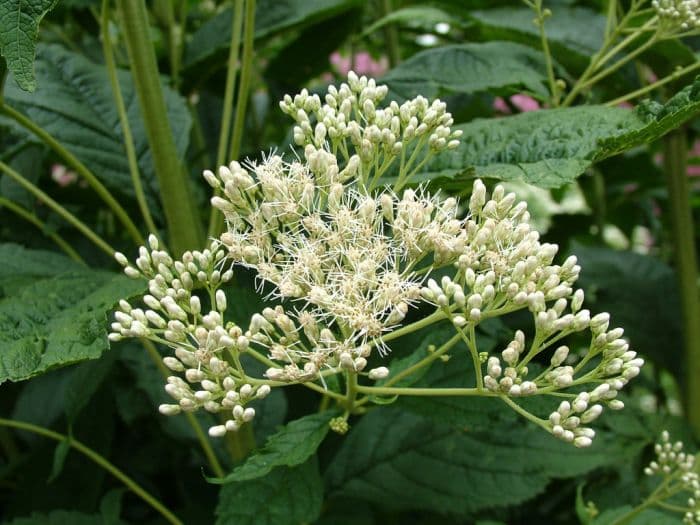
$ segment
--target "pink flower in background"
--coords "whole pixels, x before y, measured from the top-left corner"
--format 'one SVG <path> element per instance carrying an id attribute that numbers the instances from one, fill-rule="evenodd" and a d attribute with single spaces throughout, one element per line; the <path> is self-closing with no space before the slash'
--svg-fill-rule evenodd
<path id="1" fill-rule="evenodd" d="M 378 60 L 374 60 L 368 52 L 364 51 L 356 53 L 354 57 L 354 67 L 350 57 L 344 57 L 337 51 L 330 54 L 330 61 L 340 76 L 346 76 L 352 66 L 355 72 L 359 75 L 365 75 L 375 77 L 382 76 L 387 70 L 389 65 L 387 58 L 383 56 Z"/>
<path id="2" fill-rule="evenodd" d="M 541 107 L 540 103 L 531 96 L 523 94 L 516 94 L 509 97 L 509 100 L 512 105 L 521 112 L 525 112 L 536 111 L 542 108 Z M 512 112 L 510 107 L 502 97 L 496 97 L 493 102 L 492 107 L 496 112 L 504 114 L 511 114 Z"/>
<path id="3" fill-rule="evenodd" d="M 51 168 L 51 177 L 58 185 L 62 187 L 66 187 L 76 182 L 78 178 L 76 173 L 70 170 L 65 166 L 61 164 L 53 164 Z"/>

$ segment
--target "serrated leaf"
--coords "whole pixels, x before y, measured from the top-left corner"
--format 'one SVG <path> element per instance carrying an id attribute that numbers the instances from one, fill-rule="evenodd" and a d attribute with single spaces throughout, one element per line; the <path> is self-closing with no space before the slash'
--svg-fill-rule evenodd
<path id="1" fill-rule="evenodd" d="M 334 411 L 326 411 L 319 413 L 305 416 L 289 423 L 279 431 L 268 438 L 265 446 L 259 451 L 251 456 L 241 465 L 235 468 L 230 474 L 223 478 L 213 478 L 207 479 L 213 483 L 227 483 L 255 479 L 267 475 L 273 468 L 283 466 L 292 467 L 301 464 L 314 454 L 328 432 L 330 420 L 338 414 Z"/>
<path id="2" fill-rule="evenodd" d="M 323 499 L 323 486 L 316 457 L 310 458 L 297 467 L 278 467 L 271 471 L 268 475 L 244 482 L 228 484 L 222 487 L 219 496 L 219 501 L 216 511 L 217 518 L 216 525 L 299 525 L 314 522 L 319 516 Z"/>
<path id="3" fill-rule="evenodd" d="M 519 44 L 508 42 L 487 42 L 443 46 L 418 53 L 388 72 L 380 81 L 389 85 L 391 92 L 403 99 L 408 99 L 420 94 L 428 98 L 438 98 L 446 94 L 463 93 L 473 93 L 498 90 L 509 88 L 511 92 L 526 90 L 544 97 L 548 94 L 546 67 L 540 52 Z"/>
<path id="4" fill-rule="evenodd" d="M 28 91 L 34 91 L 36 84 L 34 69 L 34 58 L 39 25 L 44 16 L 55 6 L 58 0 L 3 0 L 0 4 L 0 54 L 5 57 L 8 70 L 12 72 L 15 80 L 21 89 Z"/>
<path id="5" fill-rule="evenodd" d="M 84 266 L 59 253 L 42 250 L 29 250 L 17 244 L 3 242 L 0 246 L 0 259 L 2 263 L 0 267 L 0 298 L 16 293 L 25 286 L 33 283 L 38 279 L 49 277 L 72 271 L 80 271 Z"/>
<path id="6" fill-rule="evenodd" d="M 602 465 L 620 460 L 615 453 L 604 446 L 595 445 L 588 450 L 578 450 L 525 423 L 493 426 L 480 431 L 468 428 L 458 429 L 398 409 L 380 408 L 363 417 L 351 431 L 326 472 L 326 482 L 338 497 L 348 496 L 376 503 L 389 510 L 433 511 L 442 514 L 466 515 L 485 508 L 518 504 L 543 492 L 551 479 L 580 475 Z"/>
<path id="7" fill-rule="evenodd" d="M 700 75 L 692 83 L 684 88 L 662 105 L 651 100 L 639 105 L 636 110 L 637 114 L 645 124 L 621 132 L 611 137 L 606 137 L 601 139 L 598 152 L 595 158 L 604 158 L 614 155 L 638 145 L 651 142 L 661 137 L 670 131 L 677 128 L 695 115 L 700 111 Z"/>
<path id="8" fill-rule="evenodd" d="M 145 286 L 143 282 L 131 280 L 121 275 L 87 269 L 80 272 L 73 272 L 42 280 L 24 288 L 17 294 L 0 300 L 0 382 L 24 380 L 54 368 L 98 357 L 109 348 L 107 337 L 107 315 L 119 299 L 143 290 Z"/>
<path id="9" fill-rule="evenodd" d="M 578 258 L 583 269 L 578 284 L 586 293 L 587 303 L 597 311 L 605 311 L 611 313 L 613 326 L 625 327 L 625 337 L 629 339 L 631 348 L 646 357 L 651 357 L 656 362 L 682 377 L 681 353 L 676 350 L 682 348 L 682 337 L 681 314 L 676 275 L 670 267 L 657 258 L 631 252 L 575 245 L 571 250 Z"/>
<path id="10" fill-rule="evenodd" d="M 359 0 L 263 0 L 257 2 L 255 18 L 255 39 L 267 37 L 286 29 L 306 27 L 337 15 L 359 5 Z M 218 54 L 226 51 L 230 43 L 232 27 L 232 9 L 226 9 L 205 23 L 194 33 L 185 50 L 183 62 L 185 68 L 191 68 L 213 58 Z"/>
<path id="11" fill-rule="evenodd" d="M 9 84 L 4 91 L 8 104 L 20 110 L 48 132 L 88 167 L 108 188 L 121 195 L 133 197 L 133 186 L 124 147 L 124 139 L 106 68 L 57 45 L 39 46 L 36 65 L 39 86 L 35 93 L 28 94 Z M 159 197 L 149 145 L 130 73 L 119 69 L 118 75 L 146 193 L 152 210 L 158 209 Z M 191 117 L 183 98 L 169 87 L 163 86 L 169 121 L 172 125 L 177 149 L 183 157 L 187 148 L 191 123 Z M 31 140 L 37 139 L 5 117 L 1 122 Z"/>

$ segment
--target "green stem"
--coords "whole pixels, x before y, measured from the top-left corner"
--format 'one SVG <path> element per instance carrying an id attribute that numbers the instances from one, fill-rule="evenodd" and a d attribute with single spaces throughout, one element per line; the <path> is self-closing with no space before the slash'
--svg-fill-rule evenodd
<path id="1" fill-rule="evenodd" d="M 559 88 L 557 87 L 556 80 L 554 73 L 552 57 L 545 29 L 545 20 L 551 13 L 542 9 L 543 0 L 537 0 L 535 3 L 535 7 L 537 18 L 535 21 L 539 30 L 541 46 L 545 59 L 548 81 L 550 89 L 551 101 L 553 107 L 557 107 L 559 103 Z"/>
<path id="2" fill-rule="evenodd" d="M 409 334 L 428 326 L 434 323 L 447 318 L 445 312 L 441 310 L 437 310 L 436 312 L 416 322 L 403 326 L 403 327 L 389 333 L 381 338 L 382 342 L 387 342 Z"/>
<path id="3" fill-rule="evenodd" d="M 193 429 L 208 462 L 216 476 L 220 477 L 224 476 L 224 472 L 211 446 L 207 437 L 196 418 L 191 412 L 185 412 L 188 422 Z M 165 366 L 155 345 L 150 340 L 141 338 L 140 340 L 152 360 L 155 364 L 162 376 L 166 378 L 171 375 L 170 371 Z"/>
<path id="4" fill-rule="evenodd" d="M 460 334 L 456 334 L 433 352 L 417 363 L 403 370 L 388 380 L 383 386 L 385 387 L 389 387 L 397 383 L 402 379 L 429 365 L 434 361 L 438 359 L 452 348 L 460 339 Z"/>
<path id="5" fill-rule="evenodd" d="M 365 394 L 394 396 L 394 395 L 417 396 L 461 397 L 466 396 L 500 397 L 500 394 L 486 390 L 480 390 L 476 388 L 429 388 L 407 387 L 398 387 L 364 386 L 358 385 L 357 392 Z"/>
<path id="6" fill-rule="evenodd" d="M 162 203 L 170 237 L 170 244 L 176 256 L 189 249 L 203 244 L 203 233 L 201 224 L 189 186 L 188 175 L 180 160 L 169 121 L 153 47 L 150 41 L 148 17 L 144 0 L 117 0 L 123 19 L 123 30 L 131 63 L 135 89 L 137 94 L 149 144 L 151 148 L 156 175 L 159 183 Z"/>
<path id="7" fill-rule="evenodd" d="M 229 137 L 231 129 L 231 121 L 233 113 L 233 98 L 236 81 L 236 77 L 240 64 L 239 56 L 243 15 L 244 0 L 234 0 L 234 9 L 232 21 L 232 32 L 227 67 L 227 73 L 220 130 L 216 163 L 216 168 L 224 164 L 229 156 Z M 212 236 L 222 228 L 222 216 L 212 207 L 209 219 L 208 235 Z M 218 189 L 215 194 L 221 194 Z"/>
<path id="8" fill-rule="evenodd" d="M 36 136 L 48 146 L 82 177 L 86 180 L 88 184 L 108 206 L 124 226 L 132 238 L 139 244 L 143 244 L 145 240 L 125 210 L 116 200 L 107 189 L 85 165 L 46 131 L 24 115 L 5 104 L 0 103 L 0 112 L 13 120 Z"/>
<path id="9" fill-rule="evenodd" d="M 669 196 L 669 211 L 674 242 L 674 258 L 676 263 L 683 318 L 685 357 L 685 405 L 689 422 L 696 434 L 700 436 L 700 382 L 696 380 L 700 375 L 700 300 L 698 293 L 698 274 L 690 191 L 687 173 L 687 145 L 685 132 L 682 128 L 671 133 L 664 138 L 664 160 Z"/>
<path id="10" fill-rule="evenodd" d="M 662 79 L 622 96 L 608 102 L 604 105 L 611 106 L 616 106 L 623 102 L 634 99 L 669 83 L 699 68 L 700 68 L 700 61 L 698 61 L 675 71 Z"/>
<path id="11" fill-rule="evenodd" d="M 501 400 L 522 416 L 544 429 L 548 432 L 550 432 L 549 424 L 545 421 L 535 416 L 526 410 L 516 403 L 506 395 L 502 394 L 494 394 L 501 398 Z"/>
<path id="12" fill-rule="evenodd" d="M 58 234 L 49 230 L 43 222 L 35 215 L 10 200 L 0 197 L 0 207 L 4 207 L 6 208 L 35 226 L 51 239 L 72 259 L 79 263 L 84 264 L 85 263 L 81 256 Z"/>
<path id="13" fill-rule="evenodd" d="M 75 227 L 96 245 L 112 258 L 115 251 L 112 247 L 94 232 L 86 225 L 61 205 L 32 183 L 25 178 L 4 162 L 0 162 L 0 170 L 6 174 L 48 206 L 57 213 L 69 223 Z"/>
<path id="14" fill-rule="evenodd" d="M 396 67 L 400 61 L 400 53 L 398 36 L 398 32 L 395 23 L 390 23 L 385 25 L 384 30 L 386 43 L 386 47 L 390 66 L 392 68 Z M 393 11 L 392 0 L 382 0 L 382 16 L 385 17 Z"/>
<path id="15" fill-rule="evenodd" d="M 101 25 L 103 52 L 106 66 L 124 137 L 124 146 L 126 151 L 133 187 L 137 201 L 147 227 L 150 232 L 157 235 L 157 229 L 155 225 L 144 193 L 132 135 L 128 118 L 117 75 L 117 69 L 114 58 L 109 31 L 109 0 L 103 0 L 101 18 Z"/>
<path id="16" fill-rule="evenodd" d="M 110 462 L 102 455 L 73 438 L 30 423 L 23 422 L 0 418 L 0 426 L 9 427 L 34 433 L 59 442 L 66 442 L 73 448 L 87 457 L 95 463 L 107 471 L 120 481 L 135 494 L 148 504 L 159 513 L 170 523 L 177 525 L 182 525 L 182 523 L 176 516 L 154 497 L 123 472 Z"/>

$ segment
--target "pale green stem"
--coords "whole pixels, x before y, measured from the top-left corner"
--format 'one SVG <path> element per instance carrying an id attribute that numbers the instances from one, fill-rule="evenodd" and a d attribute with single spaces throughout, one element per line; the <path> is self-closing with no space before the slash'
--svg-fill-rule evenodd
<path id="1" fill-rule="evenodd" d="M 551 431 L 548 422 L 545 421 L 535 416 L 526 410 L 516 403 L 506 395 L 502 394 L 496 394 L 498 397 L 514 410 L 521 415 L 527 419 L 532 422 L 549 432 Z"/>
<path id="2" fill-rule="evenodd" d="M 670 216 L 674 243 L 674 254 L 681 298 L 683 329 L 685 353 L 684 357 L 685 387 L 685 406 L 688 420 L 696 435 L 700 435 L 700 383 L 697 379 L 700 375 L 700 298 L 698 294 L 698 274 L 694 227 L 691 203 L 691 195 L 687 173 L 687 143 L 684 129 L 680 129 L 668 134 L 664 140 L 664 162 L 667 179 L 669 198 L 668 212 Z"/>
<path id="3" fill-rule="evenodd" d="M 124 138 L 124 147 L 126 151 L 132 183 L 137 201 L 147 227 L 149 231 L 158 237 L 158 233 L 145 197 L 132 135 L 122 94 L 117 74 L 117 69 L 114 59 L 109 30 L 109 0 L 102 0 L 101 27 L 104 59 L 117 109 Z"/>
<path id="4" fill-rule="evenodd" d="M 180 160 L 169 121 L 156 61 L 155 51 L 150 39 L 148 15 L 144 0 L 117 0 L 123 19 L 123 31 L 132 68 L 134 83 L 160 188 L 161 198 L 173 252 L 178 255 L 190 248 L 203 245 L 203 232 L 186 171 Z"/>
<path id="5" fill-rule="evenodd" d="M 486 390 L 480 390 L 476 388 L 429 388 L 407 387 L 390 387 L 364 386 L 358 385 L 357 391 L 364 394 L 394 396 L 394 395 L 417 396 L 456 397 L 472 396 L 493 397 L 500 397 L 500 394 Z"/>
<path id="6" fill-rule="evenodd" d="M 436 312 L 422 319 L 391 332 L 381 338 L 382 342 L 387 342 L 409 334 L 426 327 L 447 317 L 445 313 L 441 310 L 437 310 Z"/>
<path id="7" fill-rule="evenodd" d="M 224 477 L 224 472 L 212 448 L 208 438 L 194 415 L 190 412 L 184 412 L 188 422 L 193 429 L 208 462 L 212 470 L 217 477 Z M 142 338 L 141 341 L 150 357 L 153 361 L 163 377 L 167 379 L 171 374 L 169 370 L 165 366 L 157 349 L 153 343 L 147 339 Z"/>
<path id="8" fill-rule="evenodd" d="M 149 505 L 166 519 L 169 523 L 177 525 L 183 525 L 181 521 L 169 510 L 153 496 L 99 453 L 73 438 L 30 423 L 23 422 L 0 418 L 0 425 L 26 431 L 46 437 L 59 442 L 67 442 L 69 446 L 73 448 L 88 458 L 120 481 L 130 490 Z"/>
<path id="9" fill-rule="evenodd" d="M 622 103 L 639 97 L 647 93 L 665 85 L 699 68 L 700 68 L 700 61 L 698 61 L 675 71 L 662 79 L 627 94 L 605 103 L 608 106 L 616 106 Z"/>
<path id="10" fill-rule="evenodd" d="M 233 97 L 235 89 L 236 77 L 240 64 L 239 56 L 243 15 L 244 0 L 233 0 L 234 8 L 232 23 L 232 34 L 227 65 L 226 85 L 224 95 L 223 108 L 215 170 L 229 159 L 228 151 L 233 111 Z M 220 213 L 212 207 L 209 219 L 208 236 L 213 236 L 222 226 Z M 218 188 L 215 193 L 221 194 Z"/>
<path id="11" fill-rule="evenodd" d="M 382 386 L 389 387 L 397 383 L 402 379 L 429 365 L 450 350 L 460 339 L 460 335 L 456 334 L 446 342 L 433 352 L 428 355 L 417 363 L 403 370 L 392 377 Z"/>
<path id="12" fill-rule="evenodd" d="M 96 245 L 112 258 L 115 252 L 113 248 L 86 225 L 61 205 L 32 183 L 25 178 L 4 162 L 0 162 L 0 170 L 10 177 L 57 213 L 69 223 L 75 227 Z"/>
<path id="13" fill-rule="evenodd" d="M 545 25 L 546 15 L 542 8 L 543 0 L 536 0 L 535 4 L 536 18 L 535 22 L 538 27 L 542 49 L 544 55 L 548 81 L 550 89 L 551 102 L 553 107 L 557 107 L 559 103 L 559 91 L 554 73 L 553 62 L 548 40 L 545 29 Z"/>
<path id="14" fill-rule="evenodd" d="M 35 226 L 51 239 L 72 259 L 84 265 L 85 263 L 81 256 L 58 234 L 49 230 L 44 223 L 33 214 L 10 200 L 0 197 L 0 207 L 5 207 L 17 215 L 26 220 Z"/>
<path id="15" fill-rule="evenodd" d="M 21 126 L 36 136 L 65 161 L 67 165 L 75 170 L 88 184 L 108 206 L 124 226 L 132 238 L 139 244 L 143 244 L 145 240 L 125 210 L 87 167 L 69 151 L 60 144 L 55 138 L 23 114 L 0 102 L 0 112 L 15 121 Z"/>

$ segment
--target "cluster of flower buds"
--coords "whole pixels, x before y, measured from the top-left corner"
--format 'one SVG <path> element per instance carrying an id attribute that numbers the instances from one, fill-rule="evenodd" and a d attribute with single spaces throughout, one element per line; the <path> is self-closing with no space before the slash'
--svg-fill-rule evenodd
<path id="1" fill-rule="evenodd" d="M 700 1 L 696 0 L 652 0 L 652 6 L 656 11 L 661 23 L 661 28 L 673 30 L 679 29 L 685 31 L 700 28 Z"/>
<path id="2" fill-rule="evenodd" d="M 400 104 L 394 101 L 385 107 L 379 107 L 389 89 L 364 76 L 359 77 L 352 71 L 348 73 L 348 81 L 339 87 L 329 86 L 323 103 L 318 95 L 312 95 L 305 90 L 293 97 L 288 95 L 279 103 L 282 111 L 292 117 L 296 123 L 293 131 L 296 145 L 305 146 L 306 159 L 311 163 L 311 156 L 326 149 L 343 154 L 348 164 L 354 163 L 360 168 L 359 179 L 368 182 L 373 165 L 384 166 L 382 172 L 406 149 L 413 145 L 418 149 L 428 148 L 426 152 L 436 153 L 457 147 L 461 130 L 451 131 L 453 120 L 444 102 L 437 100 L 430 102 L 421 96 Z M 409 165 L 402 167 L 408 169 Z"/>
<path id="3" fill-rule="evenodd" d="M 663 431 L 661 435 L 661 441 L 655 445 L 656 458 L 643 470 L 647 476 L 662 476 L 667 486 L 665 493 L 674 494 L 681 492 L 688 492 L 687 507 L 684 512 L 683 523 L 690 525 L 700 523 L 700 477 L 696 471 L 696 456 L 685 452 L 683 443 L 679 441 L 672 443 L 668 431 Z"/>
<path id="4" fill-rule="evenodd" d="M 135 265 L 131 265 L 123 254 L 118 253 L 114 256 L 131 278 L 148 278 L 148 292 L 142 299 L 146 309 L 134 307 L 127 301 L 120 301 L 109 338 L 114 342 L 126 337 L 142 337 L 168 346 L 173 349 L 175 355 L 162 358 L 167 369 L 182 375 L 168 377 L 165 390 L 177 403 L 160 405 L 161 414 L 170 415 L 202 409 L 215 413 L 228 413 L 226 424 L 211 427 L 209 431 L 212 436 L 221 436 L 227 431 L 234 431 L 254 417 L 254 409 L 245 405 L 253 400 L 263 398 L 271 391 L 267 384 L 255 385 L 248 383 L 244 373 L 230 363 L 232 353 L 240 354 L 248 348 L 250 332 L 245 333 L 233 323 L 224 323 L 224 316 L 227 306 L 226 294 L 218 288 L 232 278 L 232 270 L 221 271 L 226 261 L 226 252 L 217 240 L 203 251 L 185 252 L 180 260 L 174 260 L 166 251 L 160 250 L 156 237 L 149 236 L 149 247 L 141 247 Z M 203 309 L 207 301 L 195 293 L 196 287 L 210 292 L 213 299 L 208 312 Z"/>

